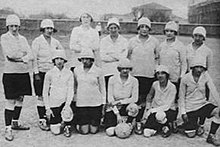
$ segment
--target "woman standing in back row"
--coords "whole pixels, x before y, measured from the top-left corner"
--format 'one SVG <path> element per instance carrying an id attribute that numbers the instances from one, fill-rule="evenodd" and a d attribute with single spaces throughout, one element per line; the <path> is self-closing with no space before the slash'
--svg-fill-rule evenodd
<path id="1" fill-rule="evenodd" d="M 39 124 L 38 124 L 41 129 L 47 131 L 49 130 L 49 125 L 46 118 L 46 112 L 45 105 L 44 105 L 42 93 L 43 89 L 43 85 L 46 72 L 53 68 L 54 66 L 53 61 L 52 63 L 53 52 L 56 50 L 64 50 L 62 46 L 59 41 L 52 37 L 53 33 L 57 32 L 57 30 L 55 29 L 53 21 L 49 19 L 43 19 L 40 26 L 40 31 L 43 33 L 32 41 L 32 49 L 34 54 L 34 58 L 35 58 L 33 63 L 34 73 L 34 86 L 35 92 L 38 98 L 37 101 L 37 109 L 39 117 Z"/>
<path id="2" fill-rule="evenodd" d="M 72 71 L 76 66 L 81 65 L 79 61 L 78 62 L 78 58 L 83 50 L 83 49 L 87 49 L 93 52 L 94 55 L 96 59 L 95 58 L 96 65 L 100 65 L 101 60 L 100 62 L 99 47 L 99 36 L 98 31 L 94 29 L 91 26 L 92 21 L 93 23 L 93 19 L 91 15 L 87 13 L 83 13 L 80 17 L 79 21 L 81 22 L 81 25 L 73 28 L 70 38 L 70 50 L 72 50 L 72 54 L 71 61 L 69 63 Z"/>
<path id="3" fill-rule="evenodd" d="M 1 36 L 1 44 L 3 52 L 5 58 L 5 62 L 2 83 L 3 81 L 3 86 L 6 100 L 5 107 L 5 113 L 4 111 L 5 119 L 5 127 L 6 125 L 5 134 L 5 139 L 11 142 L 14 138 L 12 133 L 12 129 L 15 130 L 29 130 L 29 127 L 23 125 L 18 121 L 21 113 L 23 103 L 24 95 L 30 95 L 32 94 L 28 62 L 33 59 L 30 47 L 25 37 L 19 34 L 20 24 L 20 19 L 15 15 L 9 15 L 6 19 L 6 25 L 8 32 Z"/>

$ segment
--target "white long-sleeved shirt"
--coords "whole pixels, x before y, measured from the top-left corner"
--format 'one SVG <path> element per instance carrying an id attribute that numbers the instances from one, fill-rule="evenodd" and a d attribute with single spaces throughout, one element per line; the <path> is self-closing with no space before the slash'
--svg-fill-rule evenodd
<path id="1" fill-rule="evenodd" d="M 103 73 L 105 76 L 112 75 L 118 73 L 117 68 L 118 62 L 121 58 L 125 58 L 127 55 L 127 49 L 128 43 L 127 39 L 120 35 L 118 37 L 116 40 L 117 41 L 113 41 L 110 36 L 110 35 L 107 36 L 101 39 L 100 46 L 100 54 L 102 62 L 102 65 Z"/>
<path id="2" fill-rule="evenodd" d="M 125 83 L 122 83 L 120 76 L 120 74 L 113 75 L 115 76 L 110 77 L 108 85 L 108 103 L 110 103 L 116 101 L 120 101 L 122 105 L 123 104 L 128 104 L 137 102 L 138 98 L 138 80 L 132 76 L 130 75 Z M 113 107 L 113 108 L 110 108 L 106 111 L 111 111 L 109 110 L 113 109 L 114 112 L 117 112 L 117 107 Z"/>
<path id="3" fill-rule="evenodd" d="M 32 60 L 33 60 L 33 55 L 29 45 L 26 38 L 23 36 L 19 34 L 17 35 L 19 36 L 13 36 L 9 31 L 1 36 L 1 44 L 5 60 L 4 69 L 4 73 L 25 73 L 29 72 L 29 66 L 27 63 Z M 12 62 L 7 59 L 7 56 L 11 58 L 20 58 L 25 62 Z"/>
<path id="4" fill-rule="evenodd" d="M 186 52 L 187 50 L 186 54 L 187 64 L 187 70 L 190 71 L 190 66 L 191 68 L 192 64 L 194 58 L 198 58 L 200 56 L 205 58 L 206 60 L 206 68 L 209 70 L 212 65 L 213 59 L 213 53 L 211 49 L 204 44 L 197 49 L 195 49 L 197 50 L 193 49 L 192 44 L 191 42 L 187 47 L 186 50 L 187 48 Z"/>
<path id="5" fill-rule="evenodd" d="M 176 110 L 175 101 L 176 93 L 177 91 L 175 85 L 168 80 L 168 82 L 166 88 L 162 90 L 160 87 L 159 81 L 155 81 L 152 85 L 150 92 L 147 97 L 147 103 L 151 102 L 151 107 L 153 108 L 154 112 L 162 111 L 166 111 L 170 109 L 175 110 Z"/>
<path id="6" fill-rule="evenodd" d="M 128 57 L 133 65 L 133 69 L 131 73 L 132 75 L 136 76 L 140 76 L 144 77 L 153 78 L 154 76 L 155 71 L 157 63 L 157 59 L 159 55 L 159 53 L 158 49 L 159 43 L 157 39 L 150 35 L 149 34 L 149 38 L 144 42 L 141 41 L 137 35 L 129 40 L 128 49 Z"/>
<path id="7" fill-rule="evenodd" d="M 179 106 L 180 114 L 184 114 L 187 112 L 193 111 L 197 110 L 210 102 L 208 102 L 205 94 L 206 90 L 206 86 L 204 85 L 207 85 L 210 91 L 210 97 L 211 97 L 216 101 L 214 101 L 216 106 L 217 104 L 220 108 L 220 98 L 216 88 L 210 76 L 207 72 L 202 73 L 198 81 L 199 82 L 195 82 L 193 77 L 192 75 L 192 71 L 191 71 L 185 75 L 184 76 L 181 80 L 179 94 Z"/>
<path id="8" fill-rule="evenodd" d="M 164 65 L 166 65 L 169 69 L 170 77 L 170 81 L 173 82 L 178 82 L 178 79 L 183 76 L 186 72 L 187 68 L 186 59 L 186 47 L 176 38 L 174 42 L 170 44 L 169 45 L 165 39 L 164 43 L 163 41 L 159 47 L 160 52 L 159 57 L 159 64 Z"/>
<path id="9" fill-rule="evenodd" d="M 35 73 L 42 72 L 46 72 L 53 68 L 54 64 L 52 62 L 53 52 L 56 50 L 64 50 L 64 49 L 59 41 L 52 37 L 51 38 L 51 42 L 50 44 L 48 43 L 43 35 L 43 34 L 33 40 L 32 45 L 32 49 L 34 56 L 35 59 L 33 63 L 33 69 Z"/>
<path id="10" fill-rule="evenodd" d="M 72 54 L 72 56 L 69 62 L 70 66 L 76 67 L 77 66 L 82 64 L 78 61 L 78 58 L 83 49 L 90 49 L 93 51 L 99 51 L 99 38 L 98 31 L 90 27 L 89 29 L 86 29 L 82 27 L 82 25 L 74 28 L 73 29 L 70 38 L 70 50 L 73 51 Z M 95 58 L 99 58 L 95 60 L 100 60 L 100 56 L 101 55 L 95 55 L 94 53 L 95 57 Z"/>
<path id="11" fill-rule="evenodd" d="M 45 78 L 43 89 L 43 93 L 44 101 L 46 109 L 55 107 L 59 107 L 62 103 L 67 102 L 65 103 L 70 105 L 70 104 L 73 99 L 74 93 L 74 84 L 73 75 L 72 73 L 69 69 L 65 68 L 61 69 L 63 70 L 59 70 L 55 65 L 53 68 L 46 73 Z"/>
<path id="12" fill-rule="evenodd" d="M 106 103 L 106 94 L 105 90 L 104 77 L 101 71 L 101 68 L 100 68 L 93 64 L 93 65 L 88 72 L 85 72 L 83 66 L 84 65 L 78 66 L 74 69 L 75 86 L 76 91 L 76 95 L 75 100 L 76 102 L 76 106 L 79 107 L 99 106 Z"/>

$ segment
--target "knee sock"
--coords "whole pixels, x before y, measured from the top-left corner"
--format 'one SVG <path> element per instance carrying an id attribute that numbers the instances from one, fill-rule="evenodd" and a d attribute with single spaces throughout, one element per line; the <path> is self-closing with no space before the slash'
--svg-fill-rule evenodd
<path id="1" fill-rule="evenodd" d="M 5 124 L 6 126 L 10 126 L 11 124 L 14 113 L 14 110 L 11 110 L 5 109 Z"/>
<path id="2" fill-rule="evenodd" d="M 15 106 L 14 111 L 13 120 L 18 120 L 19 119 L 22 107 L 20 106 Z"/>
<path id="3" fill-rule="evenodd" d="M 218 124 L 212 121 L 209 134 L 215 134 L 220 125 L 220 124 Z"/>
<path id="4" fill-rule="evenodd" d="M 46 117 L 45 118 L 46 111 L 45 106 L 37 106 L 38 114 L 40 119 L 45 119 Z"/>

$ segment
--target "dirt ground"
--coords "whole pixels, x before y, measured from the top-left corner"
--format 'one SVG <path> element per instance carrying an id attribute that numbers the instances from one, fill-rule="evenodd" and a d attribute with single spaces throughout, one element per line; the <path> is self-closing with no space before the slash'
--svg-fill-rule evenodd
<path id="1" fill-rule="evenodd" d="M 27 131 L 13 131 L 15 138 L 12 142 L 9 142 L 4 139 L 4 103 L 5 101 L 3 93 L 2 84 L 0 84 L 0 119 L 0 138 L 0 147 L 68 147 L 72 146 L 79 147 L 114 147 L 129 147 L 140 146 L 147 147 L 145 146 L 160 147 L 160 146 L 169 147 L 177 146 L 184 147 L 193 147 L 202 146 L 207 147 L 212 145 L 207 144 L 205 140 L 208 134 L 209 129 L 210 125 L 210 120 L 207 120 L 205 127 L 206 132 L 200 137 L 196 137 L 192 139 L 188 138 L 181 134 L 173 134 L 168 138 L 162 138 L 160 135 L 149 138 L 145 138 L 144 136 L 132 134 L 129 139 L 119 139 L 115 137 L 109 137 L 102 131 L 95 135 L 82 135 L 78 134 L 74 131 L 71 137 L 69 138 L 64 137 L 62 134 L 57 136 L 52 135 L 50 132 L 45 132 L 40 130 L 37 124 L 38 121 L 36 105 L 36 98 L 33 96 L 29 96 L 25 97 L 24 106 L 22 110 L 21 116 L 21 120 L 30 125 L 31 129 Z M 214 65 L 210 73 L 219 92 L 220 92 L 220 39 L 212 38 L 208 38 L 205 43 L 213 50 L 214 56 Z M 71 54 L 68 49 L 69 36 L 55 36 L 67 50 L 69 59 Z M 3 58 L 0 52 L 0 83 L 1 83 L 3 67 Z M 179 37 L 180 40 L 182 41 L 187 45 L 191 41 L 191 37 Z M 29 37 L 25 35 L 30 43 L 35 36 Z M 163 40 L 163 36 L 156 36 L 160 41 Z M 126 35 L 126 39 L 132 37 L 132 35 Z M 220 128 L 217 133 L 220 138 Z"/>

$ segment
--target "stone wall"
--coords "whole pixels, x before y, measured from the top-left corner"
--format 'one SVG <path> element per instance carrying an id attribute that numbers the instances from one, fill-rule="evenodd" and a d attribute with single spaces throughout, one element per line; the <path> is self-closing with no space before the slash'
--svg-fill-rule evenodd
<path id="1" fill-rule="evenodd" d="M 41 20 L 33 19 L 21 19 L 21 33 L 24 33 L 30 35 L 31 37 L 35 37 L 39 35 L 40 34 L 39 29 Z M 54 20 L 55 24 L 55 26 L 58 30 L 58 34 L 61 35 L 70 35 L 72 28 L 81 24 L 77 21 L 65 20 Z M 137 22 L 120 22 L 121 28 L 121 33 L 137 33 L 137 31 L 136 26 L 137 28 Z M 206 28 L 207 32 L 207 36 L 214 37 L 220 37 L 220 25 L 205 24 L 201 24 Z M 179 34 L 182 35 L 191 35 L 193 30 L 196 26 L 201 26 L 198 24 L 180 24 L 180 29 Z M 151 34 L 163 34 L 163 30 L 165 25 L 165 23 L 152 23 L 152 29 Z M 5 25 L 5 20 L 4 18 L 0 18 L 0 35 L 6 32 L 7 31 Z M 104 33 L 106 33 L 107 32 L 105 28 L 107 24 L 107 22 L 101 22 L 102 28 Z M 97 22 L 95 22 L 94 21 L 93 26 L 95 26 Z"/>

